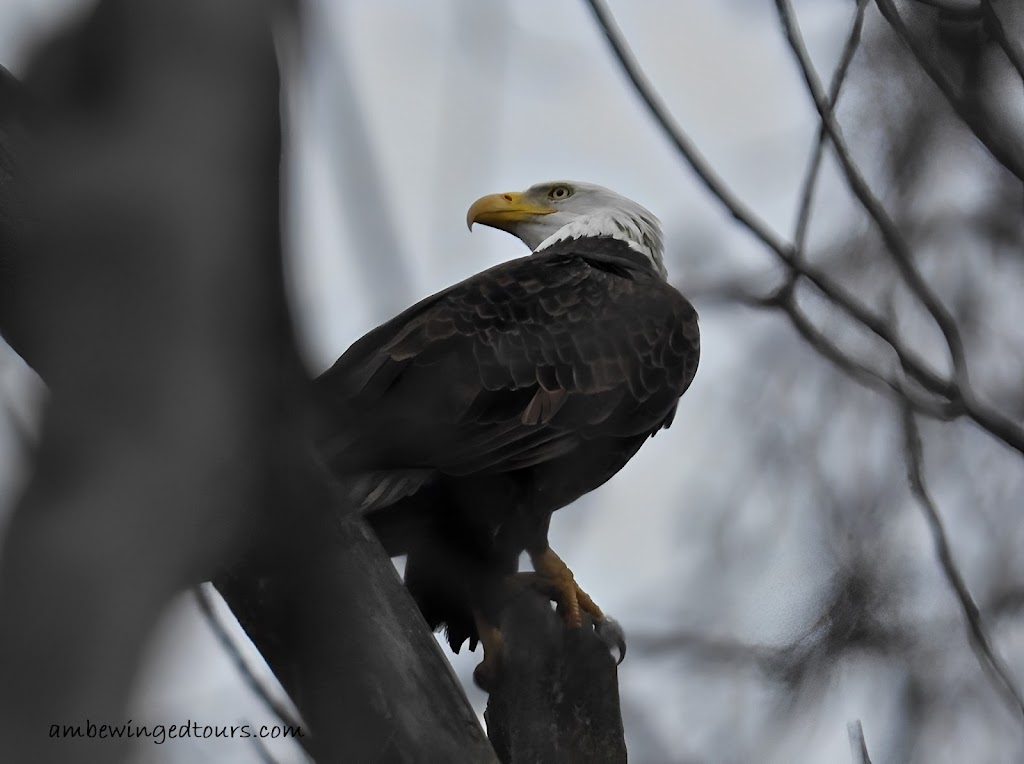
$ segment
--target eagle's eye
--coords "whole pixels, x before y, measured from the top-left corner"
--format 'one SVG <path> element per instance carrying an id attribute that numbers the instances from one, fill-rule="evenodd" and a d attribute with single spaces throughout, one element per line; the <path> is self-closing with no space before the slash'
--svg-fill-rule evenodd
<path id="1" fill-rule="evenodd" d="M 559 185 L 551 188 L 548 195 L 551 200 L 562 200 L 567 198 L 573 194 L 572 189 L 567 186 Z"/>

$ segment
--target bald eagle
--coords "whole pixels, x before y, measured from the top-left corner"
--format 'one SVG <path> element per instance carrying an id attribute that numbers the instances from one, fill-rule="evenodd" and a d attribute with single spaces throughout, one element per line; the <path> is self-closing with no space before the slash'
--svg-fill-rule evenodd
<path id="1" fill-rule="evenodd" d="M 405 581 L 431 628 L 445 627 L 452 649 L 482 641 L 485 653 L 473 676 L 484 689 L 494 685 L 501 666 L 502 638 L 496 623 L 510 592 L 526 582 L 550 595 L 569 628 L 580 628 L 585 612 L 600 626 L 606 617 L 547 543 L 551 513 L 605 483 L 627 463 L 647 439 L 672 422 L 679 399 L 693 380 L 700 356 L 697 312 L 667 280 L 658 220 L 640 205 L 601 186 L 578 182 L 548 182 L 520 192 L 486 195 L 471 205 L 466 220 L 512 232 L 532 250 L 530 255 L 495 266 L 425 299 L 357 340 L 315 383 L 323 417 L 317 450 L 346 487 L 392 556 L 407 554 Z M 521 552 L 527 551 L 535 572 L 516 574 Z"/>

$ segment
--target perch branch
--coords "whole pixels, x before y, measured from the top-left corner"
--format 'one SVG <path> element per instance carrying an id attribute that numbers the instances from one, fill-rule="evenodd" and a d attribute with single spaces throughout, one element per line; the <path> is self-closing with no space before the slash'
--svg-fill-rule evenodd
<path id="1" fill-rule="evenodd" d="M 581 629 L 567 630 L 561 617 L 552 610 L 549 600 L 536 592 L 528 591 L 514 600 L 502 615 L 502 629 L 506 645 L 502 681 L 489 697 L 485 715 L 490 739 L 503 764 L 529 764 L 552 761 L 568 764 L 626 764 L 626 752 L 620 706 L 616 663 L 606 645 L 594 631 L 589 618 Z"/>

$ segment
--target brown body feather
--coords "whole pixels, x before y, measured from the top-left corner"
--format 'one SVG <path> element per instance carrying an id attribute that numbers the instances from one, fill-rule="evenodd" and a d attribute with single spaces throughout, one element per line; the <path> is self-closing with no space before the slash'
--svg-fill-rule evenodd
<path id="1" fill-rule="evenodd" d="M 317 382 L 324 424 L 318 446 L 322 457 L 351 491 L 391 554 L 408 553 L 406 581 L 432 627 L 446 624 L 453 649 L 476 636 L 471 609 L 487 609 L 500 579 L 515 570 L 522 550 L 545 543 L 550 514 L 605 482 L 627 463 L 647 438 L 671 422 L 679 398 L 692 381 L 699 358 L 697 315 L 691 305 L 621 241 L 602 238 L 561 242 L 533 255 L 499 265 L 424 300 L 361 338 Z"/>

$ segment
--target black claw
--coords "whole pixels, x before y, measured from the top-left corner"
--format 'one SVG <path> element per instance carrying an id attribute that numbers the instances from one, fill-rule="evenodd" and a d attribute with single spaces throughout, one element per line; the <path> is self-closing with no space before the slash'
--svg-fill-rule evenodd
<path id="1" fill-rule="evenodd" d="M 617 651 L 618 655 L 616 661 L 616 665 L 621 664 L 625 657 L 626 653 L 626 644 L 624 632 L 618 621 L 606 615 L 602 620 L 595 620 L 594 624 L 595 632 L 613 654 Z"/>

